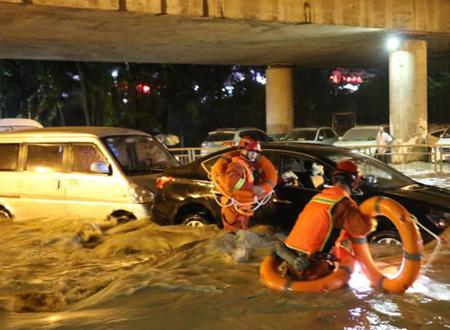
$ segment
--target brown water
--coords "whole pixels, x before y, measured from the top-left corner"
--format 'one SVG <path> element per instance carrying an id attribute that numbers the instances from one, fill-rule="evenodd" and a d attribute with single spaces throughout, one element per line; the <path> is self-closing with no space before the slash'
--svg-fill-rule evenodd
<path id="1" fill-rule="evenodd" d="M 103 224 L 98 224 L 104 230 L 97 230 L 98 239 L 90 244 L 83 243 L 77 234 L 81 221 L 66 219 L 38 219 L 20 223 L 1 223 L 2 231 L 0 262 L 0 329 L 237 329 L 437 329 L 450 328 L 450 281 L 448 248 L 443 249 L 432 266 L 404 295 L 390 295 L 371 289 L 360 272 L 353 275 L 349 288 L 322 294 L 281 293 L 267 290 L 260 284 L 258 268 L 263 257 L 269 253 L 269 245 L 274 236 L 267 232 L 242 232 L 235 236 L 226 234 L 214 227 L 191 229 L 179 226 L 160 227 L 147 221 L 137 221 L 108 228 Z M 243 247 L 250 254 L 242 256 Z"/>

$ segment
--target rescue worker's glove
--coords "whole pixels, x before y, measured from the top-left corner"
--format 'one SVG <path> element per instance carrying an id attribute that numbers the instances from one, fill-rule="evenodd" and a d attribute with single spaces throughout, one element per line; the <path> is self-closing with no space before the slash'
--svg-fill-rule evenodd
<path id="1" fill-rule="evenodd" d="M 263 197 L 264 197 L 265 193 L 265 192 L 264 188 L 260 185 L 254 185 L 253 188 L 253 192 L 257 197 L 259 199 Z"/>
<path id="2" fill-rule="evenodd" d="M 377 228 L 378 222 L 376 218 L 372 218 L 370 219 L 371 223 L 371 227 L 370 232 L 371 233 L 375 232 Z"/>
<path id="3" fill-rule="evenodd" d="M 299 272 L 303 272 L 309 265 L 309 260 L 306 255 L 300 254 L 298 254 L 298 255 L 293 262 L 292 265 L 295 271 Z"/>

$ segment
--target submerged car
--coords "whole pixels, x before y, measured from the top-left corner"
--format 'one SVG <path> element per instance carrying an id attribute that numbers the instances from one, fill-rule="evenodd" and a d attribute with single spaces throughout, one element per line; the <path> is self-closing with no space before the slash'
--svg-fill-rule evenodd
<path id="1" fill-rule="evenodd" d="M 0 218 L 11 218 L 21 220 L 39 217 L 60 217 L 69 216 L 99 219 L 110 217 L 134 219 L 148 218 L 151 213 L 156 177 L 165 167 L 179 165 L 169 151 L 149 134 L 135 130 L 111 127 L 56 127 L 52 128 L 30 129 L 0 133 Z"/>
<path id="2" fill-rule="evenodd" d="M 286 231 L 290 230 L 294 224 L 299 213 L 310 199 L 328 183 L 337 163 L 342 160 L 349 159 L 357 163 L 365 178 L 361 184 L 360 190 L 355 193 L 353 197 L 359 203 L 373 196 L 384 196 L 396 200 L 409 210 L 423 225 L 434 233 L 439 234 L 448 226 L 450 219 L 450 191 L 418 183 L 389 166 L 369 156 L 343 148 L 328 146 L 294 143 L 270 143 L 262 145 L 262 153 L 271 160 L 282 178 L 283 173 L 293 172 L 298 179 L 293 182 L 280 181 L 274 189 L 274 193 L 268 204 L 258 209 L 250 220 L 250 224 L 265 223 L 277 226 Z M 194 226 L 209 224 L 221 225 L 220 208 L 215 200 L 217 196 L 208 175 L 208 171 L 222 154 L 233 149 L 227 149 L 210 155 L 186 165 L 165 170 L 157 180 L 156 184 L 157 190 L 155 197 L 153 212 L 156 221 L 162 224 L 182 224 Z M 371 242 L 400 242 L 399 234 L 390 221 L 379 217 L 377 231 L 370 236 Z M 426 242 L 433 238 L 422 230 L 423 237 Z"/>
<path id="3" fill-rule="evenodd" d="M 330 127 L 319 127 L 317 128 L 295 128 L 288 134 L 282 138 L 282 141 L 295 142 L 314 143 L 331 145 L 338 140 L 338 134 Z"/>

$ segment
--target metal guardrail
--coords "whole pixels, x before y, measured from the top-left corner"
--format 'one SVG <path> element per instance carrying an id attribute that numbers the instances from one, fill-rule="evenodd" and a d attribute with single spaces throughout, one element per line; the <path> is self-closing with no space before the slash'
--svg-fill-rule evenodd
<path id="1" fill-rule="evenodd" d="M 406 165 L 415 166 L 416 162 L 423 163 L 428 163 L 428 169 L 432 170 L 437 173 L 450 173 L 450 164 L 445 162 L 450 162 L 450 145 L 409 144 L 393 144 L 389 145 L 383 145 L 379 147 L 385 148 L 390 151 L 383 154 L 376 154 L 375 151 L 378 146 L 355 146 L 351 147 L 352 150 L 356 150 L 363 153 L 383 160 L 393 166 L 398 167 L 397 165 Z M 169 151 L 179 160 L 182 165 L 193 161 L 203 156 L 201 153 L 202 148 L 169 148 Z M 223 149 L 224 148 L 210 148 L 210 153 Z"/>

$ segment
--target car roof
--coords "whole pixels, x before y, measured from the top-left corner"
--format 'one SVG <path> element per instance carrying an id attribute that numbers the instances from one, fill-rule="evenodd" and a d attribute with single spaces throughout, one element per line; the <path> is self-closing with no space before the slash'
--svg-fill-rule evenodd
<path id="1" fill-rule="evenodd" d="M 311 156 L 318 159 L 328 159 L 323 155 L 337 153 L 347 154 L 351 154 L 355 152 L 347 148 L 328 145 L 314 144 L 309 143 L 287 142 L 262 142 L 261 145 L 262 150 L 266 150 L 275 149 L 284 151 L 289 152 L 294 152 L 303 153 Z M 237 149 L 237 147 L 230 147 L 232 148 L 223 149 L 215 152 L 208 155 L 204 158 L 199 159 L 200 162 L 208 158 L 212 157 Z"/>
<path id="2" fill-rule="evenodd" d="M 379 129 L 381 127 L 387 127 L 390 125 L 381 124 L 379 125 L 367 125 L 355 126 L 349 129 L 349 130 L 364 129 Z"/>
<path id="3" fill-rule="evenodd" d="M 106 127 L 84 126 L 68 126 L 66 127 L 55 127 L 41 128 L 22 130 L 15 131 L 11 131 L 0 133 L 0 138 L 11 137 L 23 137 L 43 135 L 48 136 L 91 136 L 102 137 L 120 135 L 150 135 L 146 133 L 138 130 L 115 127 Z"/>
<path id="4" fill-rule="evenodd" d="M 0 119 L 0 126 L 27 126 L 40 128 L 44 126 L 43 125 L 37 121 L 35 120 L 24 118 L 4 118 Z"/>
<path id="5" fill-rule="evenodd" d="M 331 127 L 325 126 L 320 126 L 316 127 L 298 127 L 293 129 L 293 131 L 300 130 L 311 130 L 328 129 L 332 129 Z"/>
<path id="6" fill-rule="evenodd" d="M 264 132 L 264 131 L 258 128 L 254 127 L 243 127 L 239 128 L 219 128 L 215 130 L 209 132 L 208 134 L 220 132 L 230 132 L 234 133 L 245 130 L 256 130 Z"/>

